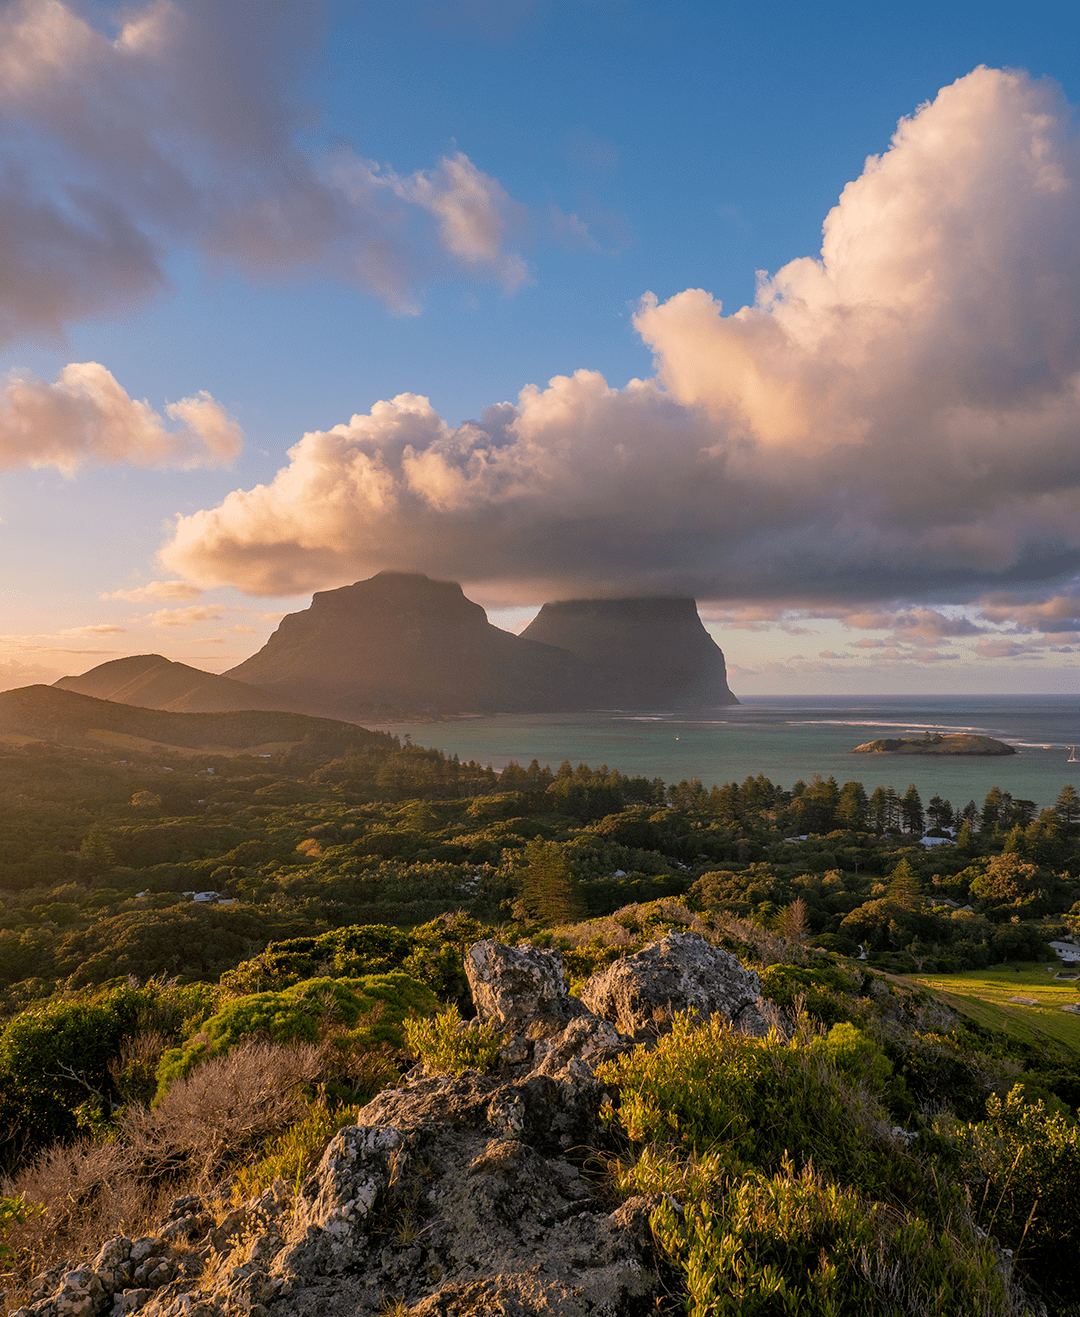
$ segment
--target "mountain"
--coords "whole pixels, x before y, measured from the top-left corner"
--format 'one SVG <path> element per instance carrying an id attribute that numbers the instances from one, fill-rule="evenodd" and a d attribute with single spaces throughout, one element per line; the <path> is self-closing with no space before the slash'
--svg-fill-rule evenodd
<path id="1" fill-rule="evenodd" d="M 66 676 L 53 683 L 54 687 L 101 699 L 153 709 L 181 712 L 215 712 L 254 709 L 289 710 L 295 706 L 277 696 L 247 684 L 200 670 L 155 654 L 128 657 L 104 663 L 79 676 Z"/>
<path id="2" fill-rule="evenodd" d="M 127 745 L 125 738 L 167 746 L 206 750 L 239 750 L 296 745 L 302 742 L 330 753 L 343 754 L 362 745 L 387 743 L 387 736 L 348 723 L 282 711 L 168 712 L 99 699 L 51 686 L 34 685 L 0 692 L 0 736 L 6 733 L 66 745 L 79 745 L 88 742 Z M 132 744 L 133 749 L 150 747 Z"/>
<path id="3" fill-rule="evenodd" d="M 335 590 L 316 593 L 309 609 L 286 616 L 262 650 L 224 675 L 258 686 L 307 711 L 348 719 L 407 714 L 562 711 L 588 707 L 591 689 L 590 672 L 581 660 L 563 649 L 511 634 L 490 624 L 482 607 L 466 599 L 460 585 L 413 573 L 382 572 L 372 578 Z"/>
<path id="4" fill-rule="evenodd" d="M 714 707 L 739 703 L 728 687 L 724 655 L 699 619 L 695 600 L 689 596 L 596 600 L 571 600 L 545 604 L 521 637 L 567 650 L 588 666 L 592 673 L 594 706 L 625 709 Z"/>

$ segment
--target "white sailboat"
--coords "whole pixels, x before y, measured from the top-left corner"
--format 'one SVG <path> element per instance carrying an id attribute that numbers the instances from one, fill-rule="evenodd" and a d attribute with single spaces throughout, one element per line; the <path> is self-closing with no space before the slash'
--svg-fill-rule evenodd
<path id="1" fill-rule="evenodd" d="M 1078 762 L 1075 752 L 1075 745 L 1070 747 L 1070 755 L 1066 762 L 1071 763 Z"/>

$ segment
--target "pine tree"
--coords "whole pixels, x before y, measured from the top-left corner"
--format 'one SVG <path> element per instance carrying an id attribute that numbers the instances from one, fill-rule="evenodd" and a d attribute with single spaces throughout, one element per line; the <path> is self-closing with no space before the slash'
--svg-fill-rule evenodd
<path id="1" fill-rule="evenodd" d="M 1062 825 L 1068 828 L 1073 826 L 1080 818 L 1080 796 L 1071 784 L 1067 784 L 1060 792 L 1055 803 L 1056 813 Z"/>
<path id="2" fill-rule="evenodd" d="M 904 831 L 921 836 L 924 830 L 924 814 L 921 799 L 914 782 L 907 789 L 901 803 Z"/>
<path id="3" fill-rule="evenodd" d="M 90 876 L 101 877 L 115 864 L 115 853 L 105 840 L 100 828 L 96 823 L 80 845 L 80 859 L 85 870 Z"/>
<path id="4" fill-rule="evenodd" d="M 865 830 L 868 819 L 868 801 L 865 789 L 860 781 L 848 781 L 841 789 L 836 813 L 837 821 L 852 830 Z"/>
<path id="5" fill-rule="evenodd" d="M 887 824 L 887 806 L 885 790 L 879 785 L 874 791 L 869 800 L 869 819 L 874 831 L 878 835 L 882 835 L 885 831 Z"/>
<path id="6" fill-rule="evenodd" d="M 956 836 L 956 847 L 959 852 L 966 855 L 974 854 L 976 848 L 974 831 L 971 821 L 964 816 Z"/>
<path id="7" fill-rule="evenodd" d="M 555 842 L 545 841 L 538 835 L 525 849 L 526 869 L 522 885 L 520 903 L 528 915 L 545 924 L 567 923 L 584 917 L 584 910 L 569 863 L 562 846 Z"/>
<path id="8" fill-rule="evenodd" d="M 923 885 L 918 875 L 912 868 L 907 859 L 902 859 L 891 874 L 888 887 L 888 894 L 891 899 L 908 909 L 915 909 L 921 906 L 923 901 Z"/>
<path id="9" fill-rule="evenodd" d="M 933 829 L 944 830 L 952 827 L 954 818 L 951 802 L 943 799 L 936 793 L 931 799 L 927 807 L 926 813 Z"/>
<path id="10" fill-rule="evenodd" d="M 807 907 L 804 899 L 800 896 L 791 903 L 781 909 L 776 921 L 777 930 L 788 940 L 802 943 L 809 931 Z"/>

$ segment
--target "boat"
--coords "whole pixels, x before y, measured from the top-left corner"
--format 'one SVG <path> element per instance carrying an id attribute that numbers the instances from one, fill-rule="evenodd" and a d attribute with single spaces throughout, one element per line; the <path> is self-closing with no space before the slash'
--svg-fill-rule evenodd
<path id="1" fill-rule="evenodd" d="M 1070 747 L 1070 755 L 1066 762 L 1071 763 L 1078 762 L 1075 752 L 1075 745 Z"/>

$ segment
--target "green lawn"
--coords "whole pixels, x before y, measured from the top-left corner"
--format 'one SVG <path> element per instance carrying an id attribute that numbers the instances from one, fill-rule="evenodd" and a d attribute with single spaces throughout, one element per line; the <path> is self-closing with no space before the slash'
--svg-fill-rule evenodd
<path id="1" fill-rule="evenodd" d="M 987 1027 L 1001 1030 L 1015 1038 L 1060 1050 L 1061 1046 L 1080 1053 L 1080 1016 L 1063 1011 L 1061 1007 L 1080 1001 L 1080 981 L 1064 982 L 1054 980 L 1054 973 L 1070 971 L 1055 963 L 1018 962 L 952 974 L 912 975 L 902 978 L 930 990 L 954 1009 L 966 1014 Z M 1013 1001 L 1014 996 L 1028 1001 Z"/>

